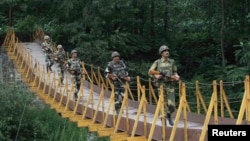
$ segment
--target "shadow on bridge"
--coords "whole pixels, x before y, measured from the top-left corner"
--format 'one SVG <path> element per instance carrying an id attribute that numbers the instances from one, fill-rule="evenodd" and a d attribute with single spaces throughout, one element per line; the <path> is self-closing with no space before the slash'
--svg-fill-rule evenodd
<path id="1" fill-rule="evenodd" d="M 99 136 L 109 136 L 111 140 L 159 140 L 182 141 L 194 140 L 207 141 L 207 128 L 208 124 L 250 124 L 250 109 L 249 76 L 242 82 L 232 84 L 242 87 L 244 90 L 243 97 L 238 98 L 239 111 L 233 112 L 230 106 L 229 101 L 224 89 L 226 83 L 214 81 L 206 86 L 206 94 L 209 98 L 203 98 L 201 91 L 201 84 L 197 81 L 193 84 L 180 81 L 178 92 L 179 97 L 177 110 L 174 115 L 175 119 L 175 126 L 170 126 L 160 119 L 164 114 L 164 101 L 161 86 L 161 95 L 157 97 L 150 78 L 147 81 L 147 85 L 142 84 L 143 79 L 138 76 L 135 78 L 136 82 L 136 87 L 133 91 L 127 82 L 125 86 L 125 94 L 120 113 L 117 116 L 114 109 L 114 87 L 109 80 L 104 78 L 100 67 L 95 68 L 93 65 L 89 65 L 82 62 L 84 69 L 87 73 L 82 80 L 79 96 L 76 102 L 73 98 L 74 89 L 70 79 L 69 74 L 65 75 L 65 85 L 61 85 L 58 76 L 56 72 L 50 73 L 46 73 L 44 65 L 44 57 L 40 48 L 40 44 L 34 41 L 42 41 L 44 33 L 40 30 L 35 31 L 33 37 L 33 42 L 23 43 L 19 41 L 15 34 L 13 29 L 9 29 L 6 35 L 3 45 L 8 55 L 14 63 L 16 68 L 31 90 L 39 96 L 47 104 L 58 112 L 64 118 L 68 118 L 73 122 L 77 122 L 78 127 L 88 127 L 90 132 L 97 132 Z M 191 103 L 197 106 L 196 111 L 190 107 Z M 187 89 L 193 89 L 187 96 Z M 133 93 L 136 89 L 136 95 Z M 224 115 L 227 110 L 227 116 Z M 54 43 L 54 51 L 56 49 Z M 206 102 L 206 99 L 211 100 Z"/>

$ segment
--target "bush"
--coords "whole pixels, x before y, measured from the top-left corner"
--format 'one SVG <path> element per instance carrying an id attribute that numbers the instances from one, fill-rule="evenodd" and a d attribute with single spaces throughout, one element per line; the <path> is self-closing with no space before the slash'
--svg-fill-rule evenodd
<path id="1" fill-rule="evenodd" d="M 1 115 L 0 124 L 0 140 L 9 141 L 13 140 L 26 141 L 56 141 L 54 140 L 66 141 L 73 140 L 71 141 L 100 140 L 97 136 L 93 134 L 87 134 L 87 128 L 78 128 L 74 123 L 70 122 L 66 119 L 61 118 L 55 111 L 51 109 L 46 105 L 43 104 L 39 99 L 34 96 L 24 84 L 18 84 L 16 83 L 12 85 L 0 83 L 0 111 Z M 101 140 L 110 140 L 107 138 L 103 138 Z"/>

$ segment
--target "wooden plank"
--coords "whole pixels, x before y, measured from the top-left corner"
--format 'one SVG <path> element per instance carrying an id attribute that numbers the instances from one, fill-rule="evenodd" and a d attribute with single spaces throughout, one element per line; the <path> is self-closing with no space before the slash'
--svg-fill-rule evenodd
<path id="1" fill-rule="evenodd" d="M 125 132 L 119 132 L 121 133 L 116 133 L 111 135 L 110 137 L 110 141 L 126 141 L 127 137 L 130 137 L 128 136 L 130 135 Z"/>
<path id="2" fill-rule="evenodd" d="M 64 111 L 66 112 L 62 112 L 61 115 L 62 117 L 67 118 L 74 116 L 74 111 Z"/>
<path id="3" fill-rule="evenodd" d="M 88 127 L 91 123 L 92 125 L 92 119 L 83 119 L 79 121 L 78 120 L 77 125 L 79 127 Z"/>
<path id="4" fill-rule="evenodd" d="M 82 116 L 83 115 L 76 115 L 69 117 L 69 118 L 71 122 L 77 122 L 83 119 Z"/>
<path id="5" fill-rule="evenodd" d="M 112 135 L 113 133 L 114 135 L 114 128 L 100 128 L 97 132 L 99 137 L 107 137 Z"/>
<path id="6" fill-rule="evenodd" d="M 89 125 L 88 128 L 90 132 L 96 132 L 104 126 L 100 123 L 93 123 Z"/>
<path id="7" fill-rule="evenodd" d="M 147 141 L 147 138 L 144 136 L 138 136 L 136 137 L 129 137 L 125 139 L 128 141 Z"/>

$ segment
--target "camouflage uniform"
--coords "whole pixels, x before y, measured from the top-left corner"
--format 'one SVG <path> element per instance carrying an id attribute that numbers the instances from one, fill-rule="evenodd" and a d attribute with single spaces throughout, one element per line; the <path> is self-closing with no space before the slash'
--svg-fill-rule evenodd
<path id="1" fill-rule="evenodd" d="M 57 70 L 58 72 L 59 78 L 60 76 L 61 84 L 63 84 L 64 76 L 64 63 L 66 58 L 66 54 L 64 50 L 62 50 L 58 49 L 55 53 L 56 57 L 55 56 L 55 60 L 57 64 L 58 70 Z"/>
<path id="2" fill-rule="evenodd" d="M 77 95 L 80 88 L 81 81 L 82 75 L 82 71 L 83 71 L 81 63 L 81 60 L 77 58 L 75 59 L 72 58 L 68 60 L 67 63 L 67 68 L 70 72 L 73 71 L 75 72 L 70 74 L 72 75 L 71 76 L 74 82 L 74 95 L 76 99 L 79 96 Z"/>
<path id="3" fill-rule="evenodd" d="M 47 35 L 44 36 L 44 41 L 41 46 L 42 46 L 42 50 L 45 54 L 46 52 L 45 48 L 48 47 L 50 49 L 52 50 L 50 51 L 53 51 L 52 46 L 52 42 L 51 44 L 50 37 Z"/>
<path id="4" fill-rule="evenodd" d="M 155 61 L 154 62 L 151 66 L 149 70 L 149 75 L 154 78 L 154 83 L 155 85 L 158 89 L 158 95 L 160 95 L 160 86 L 163 85 L 164 106 L 165 113 L 165 115 L 168 119 L 170 124 L 173 125 L 174 123 L 171 117 L 171 115 L 175 110 L 175 88 L 176 83 L 179 79 L 179 75 L 177 73 L 177 68 L 173 59 L 168 58 L 169 52 L 168 53 L 169 48 L 165 45 L 162 45 L 159 50 L 159 54 L 163 57 Z M 155 75 L 158 75 L 158 80 Z"/>
<path id="5" fill-rule="evenodd" d="M 118 60 L 120 61 L 117 63 L 113 62 L 115 61 L 110 61 L 107 66 L 105 70 L 105 74 L 107 78 L 108 73 L 111 73 L 115 75 L 118 79 L 114 80 L 111 79 L 111 83 L 112 82 L 114 86 L 115 98 L 115 109 L 118 114 L 121 107 L 124 95 L 125 90 L 125 86 L 126 80 L 125 82 L 124 77 L 128 77 L 128 73 L 126 69 L 126 66 L 122 60 Z"/>
<path id="6" fill-rule="evenodd" d="M 175 91 L 174 87 L 175 83 L 172 81 L 171 81 L 169 77 L 166 76 L 169 76 L 177 73 L 177 68 L 174 63 L 174 61 L 173 59 L 169 59 L 165 61 L 162 58 L 155 61 L 150 68 L 150 70 L 156 70 L 164 73 L 166 77 L 162 78 L 155 82 L 157 87 L 158 87 L 158 94 L 160 94 L 159 86 L 162 84 L 163 84 L 164 90 L 164 103 L 165 113 L 168 114 L 172 114 L 175 110 Z"/>
<path id="7" fill-rule="evenodd" d="M 46 68 L 47 72 L 51 71 L 50 72 L 52 71 L 51 67 L 52 67 L 54 63 L 53 54 L 52 50 L 49 48 L 45 48 L 45 56 Z"/>

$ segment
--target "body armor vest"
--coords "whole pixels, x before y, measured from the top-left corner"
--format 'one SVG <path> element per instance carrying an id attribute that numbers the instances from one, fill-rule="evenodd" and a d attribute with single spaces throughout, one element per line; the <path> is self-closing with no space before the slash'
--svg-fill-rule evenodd
<path id="1" fill-rule="evenodd" d="M 162 59 L 157 60 L 157 71 L 163 72 L 162 73 L 166 76 L 168 77 L 162 77 L 164 78 L 160 81 L 167 81 L 171 80 L 169 78 L 170 76 L 175 74 L 177 70 L 176 69 L 175 64 L 174 66 L 174 61 L 173 59 L 169 59 L 163 62 L 161 60 Z"/>
<path id="2" fill-rule="evenodd" d="M 121 78 L 122 78 L 128 75 L 126 69 L 125 65 L 123 61 L 119 61 L 118 63 L 114 63 L 112 60 L 109 64 L 109 69 L 110 69 L 112 73 Z"/>
<path id="3" fill-rule="evenodd" d="M 159 64 L 158 68 L 159 70 L 157 71 L 159 71 L 166 75 L 167 76 L 171 76 L 173 73 L 173 65 L 171 61 L 161 62 L 160 60 L 159 62 L 158 66 Z"/>
<path id="4" fill-rule="evenodd" d="M 57 60 L 56 61 L 60 63 L 60 61 L 64 61 L 66 57 L 65 54 L 65 52 L 63 51 L 57 51 L 56 54 L 57 58 L 56 56 Z"/>
<path id="5" fill-rule="evenodd" d="M 52 50 L 52 46 L 51 42 L 43 42 L 42 45 L 42 49 L 46 49 L 44 48 L 47 47 Z"/>
<path id="6" fill-rule="evenodd" d="M 81 60 L 79 59 L 73 59 L 71 58 L 68 62 L 68 68 L 75 71 L 79 72 L 83 71 L 82 70 Z"/>

